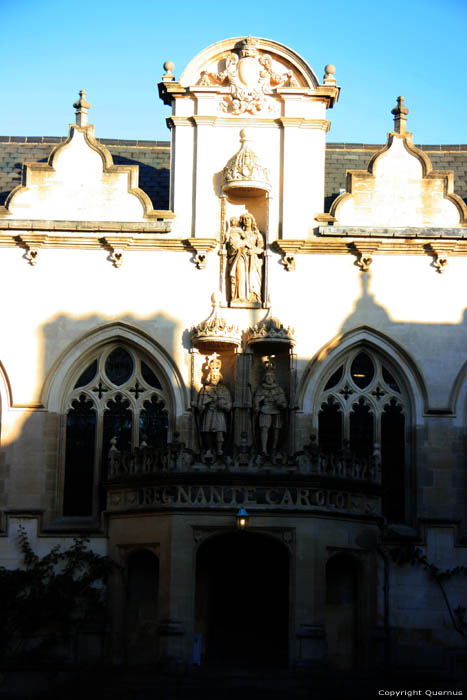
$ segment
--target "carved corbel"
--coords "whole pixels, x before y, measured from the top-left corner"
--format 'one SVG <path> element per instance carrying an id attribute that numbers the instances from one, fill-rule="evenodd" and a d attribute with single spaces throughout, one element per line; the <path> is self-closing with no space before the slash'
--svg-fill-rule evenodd
<path id="1" fill-rule="evenodd" d="M 206 253 L 201 251 L 198 251 L 194 253 L 193 257 L 193 261 L 198 269 L 205 269 L 206 267 Z"/>
<path id="2" fill-rule="evenodd" d="M 295 255 L 291 254 L 285 254 L 282 261 L 284 268 L 288 271 L 292 271 L 296 270 L 296 264 Z"/>
<path id="3" fill-rule="evenodd" d="M 183 241 L 184 245 L 193 252 L 191 261 L 196 265 L 197 269 L 205 269 L 207 261 L 207 254 L 216 247 L 218 242 L 214 239 L 190 238 Z"/>
<path id="4" fill-rule="evenodd" d="M 47 239 L 47 235 L 30 235 L 30 236 L 22 234 L 15 239 L 26 249 L 26 251 L 23 256 L 28 262 L 31 266 L 35 266 L 37 263 L 39 250 Z"/>
<path id="5" fill-rule="evenodd" d="M 356 264 L 362 272 L 368 272 L 373 260 L 373 255 L 379 247 L 379 244 L 374 242 L 355 241 L 349 244 L 349 249 L 352 254 L 356 256 L 355 266 Z"/>
<path id="6" fill-rule="evenodd" d="M 279 240 L 274 242 L 273 247 L 280 253 L 282 257 L 281 262 L 284 267 L 285 271 L 292 271 L 296 270 L 296 261 L 295 256 L 299 249 L 301 245 L 297 245 L 297 241 L 289 241 L 285 240 Z"/>
<path id="7" fill-rule="evenodd" d="M 447 269 L 449 258 L 448 259 L 449 254 L 452 254 L 456 246 L 452 244 L 434 243 L 427 244 L 427 251 L 433 258 L 431 265 L 441 274 Z"/>
<path id="8" fill-rule="evenodd" d="M 107 259 L 112 263 L 114 267 L 118 268 L 122 266 L 123 260 L 123 256 L 128 247 L 131 243 L 132 239 L 128 238 L 116 237 L 112 237 L 106 236 L 103 240 L 104 243 L 110 251 L 109 255 Z"/>

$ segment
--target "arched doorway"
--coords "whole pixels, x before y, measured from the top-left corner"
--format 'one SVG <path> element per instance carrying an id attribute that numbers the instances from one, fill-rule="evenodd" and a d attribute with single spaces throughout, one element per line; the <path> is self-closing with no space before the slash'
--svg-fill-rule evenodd
<path id="1" fill-rule="evenodd" d="M 328 663 L 331 668 L 346 670 L 354 669 L 359 665 L 357 652 L 359 631 L 358 587 L 360 568 L 359 563 L 352 557 L 346 554 L 337 554 L 330 558 L 326 566 L 326 632 L 328 651 Z"/>
<path id="2" fill-rule="evenodd" d="M 195 617 L 195 633 L 201 634 L 202 660 L 208 663 L 255 666 L 286 665 L 288 656 L 289 580 L 289 557 L 287 549 L 282 543 L 270 536 L 248 532 L 227 534 L 213 537 L 200 546 L 197 556 Z"/>
<path id="3" fill-rule="evenodd" d="M 128 558 L 127 571 L 126 627 L 126 660 L 129 665 L 153 664 L 157 658 L 158 648 L 157 628 L 158 608 L 159 562 L 157 555 L 148 550 L 143 549 L 132 552 Z"/>

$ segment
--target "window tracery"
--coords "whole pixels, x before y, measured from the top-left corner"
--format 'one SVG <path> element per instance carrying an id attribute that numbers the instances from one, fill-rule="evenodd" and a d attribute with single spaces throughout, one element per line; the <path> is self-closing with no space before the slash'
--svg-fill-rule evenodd
<path id="1" fill-rule="evenodd" d="M 134 349 L 120 344 L 111 344 L 96 353 L 81 371 L 68 398 L 66 410 L 65 463 L 63 498 L 63 515 L 68 516 L 91 516 L 99 507 L 99 483 L 106 478 L 107 457 L 114 437 L 116 447 L 120 450 L 129 450 L 143 443 L 153 447 L 165 447 L 167 443 L 169 406 L 166 392 L 155 368 Z"/>
<path id="2" fill-rule="evenodd" d="M 318 401 L 318 433 L 320 450 L 330 453 L 349 451 L 358 459 L 370 459 L 375 452 L 381 453 L 383 502 L 383 508 L 386 516 L 393 521 L 403 521 L 405 516 L 405 477 L 408 458 L 408 443 L 406 438 L 409 415 L 409 401 L 401 381 L 387 362 L 369 349 L 358 347 L 348 353 L 337 368 L 331 368 Z"/>

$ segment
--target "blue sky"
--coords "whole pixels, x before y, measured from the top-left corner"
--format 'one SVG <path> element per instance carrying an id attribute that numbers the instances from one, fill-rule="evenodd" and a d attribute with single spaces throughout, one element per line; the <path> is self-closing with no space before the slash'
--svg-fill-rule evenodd
<path id="1" fill-rule="evenodd" d="M 74 120 L 73 102 L 84 87 L 92 107 L 90 117 L 98 137 L 166 140 L 170 136 L 164 121 L 170 110 L 159 101 L 157 90 L 164 60 L 173 60 L 177 78 L 187 63 L 203 48 L 223 38 L 250 34 L 282 42 L 303 56 L 322 80 L 324 64 L 335 63 L 337 83 L 342 87 L 339 103 L 327 113 L 332 122 L 328 141 L 381 143 L 392 126 L 391 110 L 400 94 L 410 111 L 408 125 L 417 144 L 467 143 L 466 45 L 467 0 L 393 0 L 387 3 L 372 1 L 317 0 L 283 2 L 259 0 L 221 2 L 186 0 L 159 1 L 81 0 L 77 3 L 61 0 L 0 0 L 2 23 L 2 70 L 0 86 L 0 135 L 66 135 L 68 123 Z"/>

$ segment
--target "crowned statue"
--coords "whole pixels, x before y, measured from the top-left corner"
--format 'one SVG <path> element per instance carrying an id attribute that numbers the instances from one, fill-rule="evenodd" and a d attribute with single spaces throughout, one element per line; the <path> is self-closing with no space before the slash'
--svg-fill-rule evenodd
<path id="1" fill-rule="evenodd" d="M 199 392 L 197 406 L 200 418 L 200 430 L 204 449 L 209 450 L 217 456 L 223 455 L 223 445 L 227 428 L 226 416 L 231 412 L 232 402 L 229 390 L 222 384 L 221 361 L 218 354 L 214 353 L 207 362 L 208 370 L 201 389 Z"/>
<path id="2" fill-rule="evenodd" d="M 280 433 L 284 423 L 283 418 L 283 413 L 287 406 L 287 401 L 285 393 L 281 386 L 277 383 L 273 361 L 269 356 L 264 364 L 265 369 L 263 379 L 256 391 L 254 397 L 254 409 L 257 414 L 259 427 L 262 453 L 266 455 L 274 453 L 278 446 Z"/>

